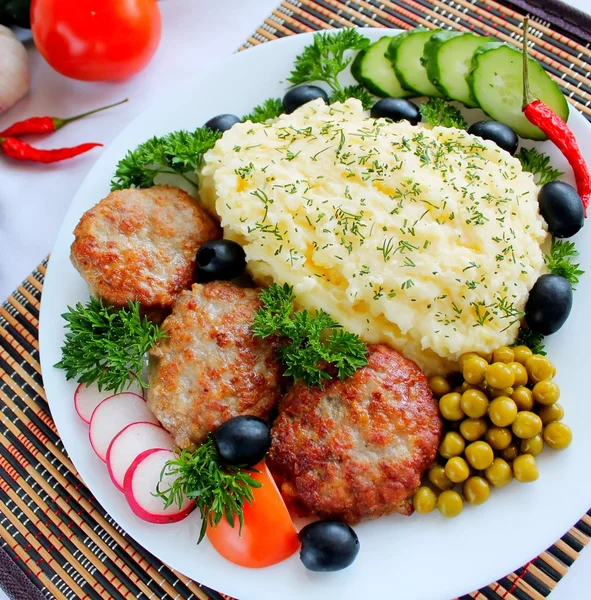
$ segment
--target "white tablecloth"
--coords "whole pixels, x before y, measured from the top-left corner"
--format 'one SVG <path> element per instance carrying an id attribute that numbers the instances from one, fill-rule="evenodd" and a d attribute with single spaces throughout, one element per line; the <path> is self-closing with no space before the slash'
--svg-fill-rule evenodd
<path id="1" fill-rule="evenodd" d="M 0 131 L 13 122 L 34 115 L 65 117 L 126 98 L 130 100 L 127 104 L 70 125 L 48 137 L 30 137 L 26 140 L 46 148 L 71 146 L 84 142 L 100 142 L 107 145 L 122 128 L 158 96 L 195 71 L 235 51 L 274 8 L 280 0 L 167 0 L 161 3 L 163 27 L 162 42 L 150 65 L 136 77 L 124 82 L 92 83 L 71 80 L 52 70 L 31 43 L 29 49 L 32 84 L 31 93 L 15 107 L 0 116 Z M 76 191 L 101 152 L 100 148 L 69 161 L 43 166 L 0 159 L 0 303 L 5 299 L 50 251 L 63 217 Z"/>
<path id="2" fill-rule="evenodd" d="M 117 83 L 87 83 L 75 82 L 59 75 L 49 67 L 32 46 L 29 51 L 33 84 L 31 94 L 11 111 L 0 116 L 0 130 L 14 121 L 33 115 L 66 116 L 129 97 L 130 103 L 65 128 L 47 140 L 30 140 L 46 147 L 69 146 L 88 141 L 97 141 L 107 145 L 127 123 L 155 98 L 192 72 L 234 51 L 276 6 L 280 0 L 200 0 L 167 0 L 161 4 L 163 19 L 163 37 L 159 50 L 147 69 L 129 81 Z M 6 161 L 0 161 L 0 301 L 4 300 L 49 252 L 65 212 L 76 190 L 95 161 L 100 149 L 69 162 L 43 167 Z M 551 596 L 552 600 L 582 600 L 591 596 L 591 550 L 587 549 Z M 590 0 L 568 0 L 571 5 L 591 13 Z M 1 589 L 0 600 L 7 600 Z"/>

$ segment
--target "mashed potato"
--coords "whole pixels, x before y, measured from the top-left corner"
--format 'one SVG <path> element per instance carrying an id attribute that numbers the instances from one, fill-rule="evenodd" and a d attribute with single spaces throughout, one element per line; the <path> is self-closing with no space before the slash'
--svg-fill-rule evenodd
<path id="1" fill-rule="evenodd" d="M 418 127 L 368 118 L 357 99 L 329 106 L 317 100 L 268 124 L 237 124 L 206 154 L 200 180 L 202 201 L 219 216 L 226 236 L 244 245 L 251 274 L 261 284 L 273 282 L 293 284 L 299 304 L 307 309 L 324 308 L 348 330 L 358 333 L 366 343 L 385 342 L 416 362 L 428 375 L 448 372 L 462 352 L 478 349 L 486 352 L 514 340 L 529 291 L 544 268 L 541 246 L 546 236 L 546 226 L 538 211 L 537 188 L 530 173 L 524 173 L 519 162 L 494 144 L 456 129 Z"/>

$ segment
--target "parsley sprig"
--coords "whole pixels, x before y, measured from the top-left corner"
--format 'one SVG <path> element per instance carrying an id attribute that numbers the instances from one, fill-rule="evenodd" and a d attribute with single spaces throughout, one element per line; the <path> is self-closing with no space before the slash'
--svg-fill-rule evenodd
<path id="1" fill-rule="evenodd" d="M 62 359 L 54 367 L 66 370 L 66 379 L 73 379 L 88 385 L 96 383 L 101 391 L 105 390 L 117 393 L 127 388 L 134 379 L 145 389 L 148 385 L 141 377 L 145 353 L 160 339 L 166 336 L 159 327 L 140 315 L 140 306 L 138 302 L 130 302 L 127 308 L 117 310 L 103 305 L 102 300 L 92 299 L 84 305 L 79 303 L 62 315 L 66 322 L 67 331 L 62 349 Z"/>
<path id="2" fill-rule="evenodd" d="M 166 476 L 176 477 L 173 482 L 167 489 L 162 489 L 159 483 L 154 495 L 163 499 L 166 508 L 174 504 L 182 506 L 186 498 L 194 499 L 201 515 L 202 522 L 198 544 L 202 541 L 208 525 L 214 527 L 224 518 L 233 527 L 237 517 L 241 532 L 243 524 L 243 509 L 245 502 L 251 504 L 254 498 L 253 489 L 261 487 L 261 483 L 251 477 L 251 473 L 257 471 L 223 463 L 211 437 L 193 452 L 187 449 L 178 450 L 174 459 L 168 461 L 161 475 L 161 481 Z"/>
<path id="3" fill-rule="evenodd" d="M 550 164 L 550 157 L 534 148 L 528 149 L 522 147 L 516 156 L 521 162 L 523 170 L 527 172 L 531 172 L 534 176 L 536 183 L 541 186 L 560 178 L 564 173 L 554 168 Z"/>
<path id="4" fill-rule="evenodd" d="M 579 268 L 581 264 L 572 262 L 580 253 L 576 250 L 574 242 L 553 238 L 549 255 L 545 255 L 544 259 L 551 273 L 566 278 L 569 282 L 574 291 L 579 281 L 579 277 L 585 273 Z"/>
<path id="5" fill-rule="evenodd" d="M 468 125 L 461 113 L 459 109 L 441 98 L 434 97 L 422 103 L 419 108 L 424 122 L 428 123 L 434 126 L 453 127 L 459 129 L 466 130 Z"/>
<path id="6" fill-rule="evenodd" d="M 347 86 L 340 90 L 333 93 L 330 99 L 331 104 L 337 102 L 343 102 L 350 98 L 355 98 L 361 101 L 364 109 L 369 109 L 374 103 L 374 99 L 371 93 L 361 85 L 353 85 Z"/>
<path id="7" fill-rule="evenodd" d="M 585 273 L 579 268 L 580 264 L 572 262 L 574 258 L 580 254 L 576 250 L 574 242 L 553 238 L 551 245 L 550 254 L 543 256 L 550 273 L 564 277 L 568 280 L 574 290 L 579 281 L 579 277 Z M 523 325 L 520 329 L 516 340 L 515 345 L 525 345 L 531 349 L 535 354 L 545 355 L 544 344 L 544 336 L 533 332 Z"/>
<path id="8" fill-rule="evenodd" d="M 119 161 L 113 178 L 111 182 L 111 190 L 116 190 L 134 187 L 144 188 L 154 186 L 156 177 L 160 174 L 177 174 L 191 184 L 196 185 L 194 181 L 186 175 L 193 172 L 201 166 L 205 152 L 212 147 L 222 134 L 205 127 L 201 127 L 192 132 L 184 130 L 175 131 L 161 137 L 156 136 L 141 144 L 134 150 L 130 150 L 124 158 Z"/>
<path id="9" fill-rule="evenodd" d="M 278 98 L 269 98 L 261 104 L 256 106 L 251 113 L 248 114 L 243 117 L 243 121 L 249 120 L 254 123 L 260 123 L 280 116 L 284 111 L 282 100 Z"/>
<path id="10" fill-rule="evenodd" d="M 514 346 L 524 345 L 531 349 L 534 354 L 546 355 L 546 352 L 544 348 L 544 336 L 539 333 L 535 333 L 528 328 L 522 325 L 519 331 Z"/>
<path id="11" fill-rule="evenodd" d="M 366 49 L 371 41 L 353 28 L 344 28 L 335 33 L 316 33 L 312 44 L 306 46 L 301 54 L 296 57 L 295 65 L 288 80 L 293 85 L 316 82 L 326 82 L 331 89 L 333 93 L 343 93 L 343 88 L 338 79 L 339 74 L 349 65 L 354 56 L 346 56 L 347 51 Z"/>
<path id="12" fill-rule="evenodd" d="M 293 304 L 295 299 L 292 286 L 274 284 L 261 292 L 260 297 L 263 305 L 257 312 L 252 328 L 253 335 L 264 338 L 276 335 L 280 337 L 283 344 L 278 351 L 279 358 L 286 368 L 285 374 L 303 382 L 309 386 L 322 386 L 323 382 L 332 377 L 325 369 L 329 364 L 334 367 L 339 378 L 343 379 L 354 374 L 356 370 L 366 365 L 367 348 L 357 335 L 346 331 L 323 310 L 316 311 L 312 314 L 306 310 L 295 312 Z"/>

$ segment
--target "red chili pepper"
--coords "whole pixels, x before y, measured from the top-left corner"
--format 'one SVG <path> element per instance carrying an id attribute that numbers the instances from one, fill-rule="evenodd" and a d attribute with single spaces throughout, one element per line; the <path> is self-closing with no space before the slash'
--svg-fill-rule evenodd
<path id="1" fill-rule="evenodd" d="M 71 158 L 79 155 L 103 144 L 98 143 L 86 143 L 74 147 L 50 150 L 38 149 L 16 138 L 10 137 L 0 137 L 0 149 L 5 156 L 22 161 L 29 161 L 43 163 L 52 163 Z"/>
<path id="2" fill-rule="evenodd" d="M 128 99 L 89 111 L 69 118 L 63 118 L 44 116 L 46 117 L 33 117 L 15 123 L 3 131 L 0 131 L 0 137 L 12 137 L 25 134 L 41 134 L 55 131 L 63 127 L 69 123 L 122 104 L 129 100 Z"/>
<path id="3" fill-rule="evenodd" d="M 528 69 L 528 54 L 527 39 L 529 18 L 525 16 L 523 24 L 523 105 L 522 110 L 528 121 L 540 128 L 562 153 L 568 161 L 573 170 L 577 186 L 577 190 L 581 198 L 585 212 L 585 218 L 587 215 L 587 210 L 591 196 L 591 176 L 585 160 L 579 148 L 574 134 L 562 118 L 543 102 L 533 97 L 530 88 Z"/>

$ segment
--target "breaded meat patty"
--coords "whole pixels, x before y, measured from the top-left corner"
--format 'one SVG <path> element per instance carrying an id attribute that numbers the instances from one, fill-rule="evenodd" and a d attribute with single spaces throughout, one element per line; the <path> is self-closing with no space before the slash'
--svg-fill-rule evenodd
<path id="1" fill-rule="evenodd" d="M 179 447 L 185 447 L 205 441 L 207 435 L 229 418 L 240 415 L 255 415 L 266 419 L 279 400 L 281 376 L 279 364 L 275 357 L 276 341 L 253 337 L 250 330 L 256 312 L 261 305 L 258 296 L 260 290 L 241 288 L 227 282 L 213 282 L 202 285 L 194 284 L 191 290 L 182 292 L 174 306 L 172 314 L 165 320 L 163 326 L 168 336 L 150 350 L 148 406 L 166 429 L 170 431 Z"/>
<path id="2" fill-rule="evenodd" d="M 422 473 L 434 462 L 442 429 L 442 423 L 426 378 L 417 366 L 386 345 L 369 346 L 368 365 L 360 369 L 351 377 L 344 380 L 332 379 L 322 389 L 295 384 L 279 404 L 279 415 L 272 427 L 272 442 L 267 461 L 289 508 L 300 516 L 318 515 L 324 518 L 340 519 L 352 524 L 394 512 L 410 515 L 413 510 L 409 498 L 420 484 Z"/>
<path id="3" fill-rule="evenodd" d="M 113 192 L 84 214 L 74 231 L 75 239 L 71 248 L 72 263 L 88 284 L 91 294 L 116 307 L 126 306 L 129 300 L 139 301 L 145 314 L 157 320 L 169 313 L 175 299 L 182 290 L 189 288 L 193 280 L 196 252 L 203 243 L 221 237 L 221 229 L 203 208 L 188 194 L 179 188 L 167 186 L 155 186 L 147 189 L 128 189 Z"/>

